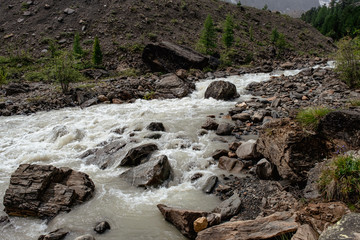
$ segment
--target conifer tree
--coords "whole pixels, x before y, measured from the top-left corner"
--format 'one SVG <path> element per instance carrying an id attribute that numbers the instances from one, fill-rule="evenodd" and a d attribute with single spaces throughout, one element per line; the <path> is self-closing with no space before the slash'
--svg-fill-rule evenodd
<path id="1" fill-rule="evenodd" d="M 234 27 L 232 15 L 228 14 L 225 21 L 224 28 L 223 42 L 226 48 L 230 48 L 232 45 L 234 41 L 234 32 L 233 27 Z"/>
<path id="2" fill-rule="evenodd" d="M 74 37 L 73 50 L 73 52 L 76 57 L 81 57 L 83 55 L 83 51 L 80 44 L 80 38 L 78 33 L 76 33 Z"/>
<path id="3" fill-rule="evenodd" d="M 92 57 L 93 63 L 95 66 L 98 66 L 102 64 L 102 60 L 103 56 L 101 50 L 99 41 L 97 35 L 94 40 L 93 49 L 93 53 Z"/>
<path id="4" fill-rule="evenodd" d="M 197 45 L 197 49 L 201 52 L 205 54 L 209 54 L 210 55 L 214 53 L 214 49 L 216 48 L 216 37 L 215 28 L 213 22 L 213 21 L 210 15 L 208 15 L 204 23 L 204 27 L 201 34 L 200 38 Z"/>

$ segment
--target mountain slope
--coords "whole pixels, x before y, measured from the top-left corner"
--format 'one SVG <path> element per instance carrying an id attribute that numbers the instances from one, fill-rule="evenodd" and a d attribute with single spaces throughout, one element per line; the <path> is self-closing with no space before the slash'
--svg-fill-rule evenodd
<path id="1" fill-rule="evenodd" d="M 238 7 L 232 4 L 214 0 L 144 0 L 140 1 L 122 0 L 88 0 L 84 1 L 68 0 L 59 1 L 55 0 L 36 1 L 29 4 L 13 0 L 3 0 L 0 9 L 0 55 L 11 54 L 23 49 L 36 56 L 44 54 L 45 49 L 49 50 L 49 43 L 53 40 L 63 48 L 71 48 L 74 32 L 80 33 L 81 41 L 83 47 L 91 51 L 93 38 L 98 35 L 105 57 L 107 69 L 115 69 L 119 67 L 141 67 L 141 51 L 146 44 L 153 41 L 166 40 L 194 48 L 199 37 L 206 15 L 211 14 L 215 22 L 218 33 L 218 52 L 225 50 L 221 46 L 221 32 L 223 22 L 227 13 L 234 15 L 235 29 L 235 64 L 242 64 L 252 59 L 262 59 L 271 58 L 272 47 L 270 41 L 271 32 L 275 28 L 285 35 L 289 50 L 289 55 L 324 54 L 331 52 L 334 48 L 330 41 L 309 25 L 300 20 L 248 7 Z"/>

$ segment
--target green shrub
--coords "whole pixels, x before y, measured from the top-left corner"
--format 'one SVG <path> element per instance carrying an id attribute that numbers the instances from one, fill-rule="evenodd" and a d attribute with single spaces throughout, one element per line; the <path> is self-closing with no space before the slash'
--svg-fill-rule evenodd
<path id="1" fill-rule="evenodd" d="M 94 40 L 93 49 L 93 53 L 92 57 L 93 63 L 95 66 L 99 66 L 102 64 L 102 60 L 103 56 L 102 53 L 100 46 L 99 40 L 97 36 L 96 36 Z"/>
<path id="2" fill-rule="evenodd" d="M 338 46 L 338 50 L 336 56 L 336 70 L 340 75 L 341 80 L 343 80 L 349 87 L 354 88 L 360 87 L 360 38 L 358 37 L 354 39 L 344 39 L 339 42 Z"/>
<path id="3" fill-rule="evenodd" d="M 324 107 L 312 107 L 304 109 L 303 109 L 299 111 L 296 118 L 298 122 L 299 122 L 306 128 L 312 130 L 316 130 L 318 126 L 320 119 L 332 111 L 331 109 Z"/>
<path id="4" fill-rule="evenodd" d="M 68 92 L 70 83 L 75 82 L 80 80 L 82 76 L 80 72 L 78 71 L 73 67 L 75 63 L 72 54 L 68 53 L 69 52 L 64 52 L 64 53 L 57 57 L 56 58 L 54 62 L 54 67 L 52 71 L 52 76 L 54 80 L 60 83 L 63 94 L 64 93 Z"/>
<path id="5" fill-rule="evenodd" d="M 1 66 L 0 69 L 0 85 L 8 83 L 7 82 L 7 72 L 4 66 Z"/>
<path id="6" fill-rule="evenodd" d="M 354 204 L 359 205 L 360 185 L 360 158 L 357 158 L 350 155 L 340 155 L 333 158 L 323 171 L 322 171 L 319 182 L 319 187 L 320 191 L 326 199 L 331 200 L 340 200 L 345 202 Z"/>
<path id="7" fill-rule="evenodd" d="M 360 107 L 360 99 L 354 99 L 349 101 L 351 106 L 358 107 Z"/>

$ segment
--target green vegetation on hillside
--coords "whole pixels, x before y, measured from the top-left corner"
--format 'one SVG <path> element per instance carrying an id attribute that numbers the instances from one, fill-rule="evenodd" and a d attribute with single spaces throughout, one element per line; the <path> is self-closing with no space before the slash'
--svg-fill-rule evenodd
<path id="1" fill-rule="evenodd" d="M 304 125 L 302 126 L 310 130 L 316 130 L 318 126 L 320 119 L 332 111 L 331 109 L 324 107 L 309 107 L 311 108 L 302 109 L 299 111 L 296 117 L 297 121 L 301 123 L 300 124 Z"/>
<path id="2" fill-rule="evenodd" d="M 200 38 L 197 45 L 197 50 L 201 52 L 202 53 L 211 55 L 214 54 L 214 49 L 216 48 L 216 44 L 217 38 L 213 21 L 211 15 L 208 15 L 204 23 L 204 26 L 200 36 Z"/>
<path id="3" fill-rule="evenodd" d="M 317 8 L 313 8 L 307 12 L 303 14 L 301 18 L 305 21 L 312 24 L 315 27 L 323 34 L 336 40 L 340 39 L 345 36 L 349 36 L 353 37 L 356 36 L 356 31 L 360 26 L 360 0 L 339 0 L 341 1 L 332 0 L 329 6 L 322 6 Z"/>

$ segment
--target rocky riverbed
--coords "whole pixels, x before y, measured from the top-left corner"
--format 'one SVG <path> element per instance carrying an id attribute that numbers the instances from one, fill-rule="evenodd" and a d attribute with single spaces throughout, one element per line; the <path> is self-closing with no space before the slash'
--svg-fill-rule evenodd
<path id="1" fill-rule="evenodd" d="M 76 88 L 63 99 L 69 99 L 69 106 L 102 104 L 80 110 L 76 108 L 64 109 L 48 113 L 42 112 L 28 116 L 2 116 L 1 130 L 8 132 L 0 142 L 5 172 L 1 173 L 1 190 L 7 189 L 3 203 L 9 215 L 26 215 L 53 218 L 47 225 L 41 222 L 13 217 L 1 217 L 1 226 L 6 234 L 4 239 L 35 239 L 42 234 L 39 239 L 86 239 L 87 233 L 99 239 L 119 239 L 120 235 L 130 239 L 137 239 L 146 235 L 152 239 L 183 239 L 180 234 L 173 232 L 172 227 L 161 222 L 160 213 L 185 236 L 192 239 L 207 239 L 216 236 L 216 239 L 255 239 L 261 237 L 268 239 L 288 234 L 294 239 L 318 239 L 319 235 L 349 212 L 348 207 L 339 202 L 327 203 L 323 201 L 313 184 L 317 176 L 308 177 L 324 158 L 330 155 L 341 142 L 347 150 L 359 151 L 360 115 L 356 107 L 349 107 L 349 99 L 359 99 L 359 91 L 348 89 L 322 58 L 310 63 L 300 62 L 280 64 L 265 62 L 257 69 L 228 69 L 224 72 L 208 73 L 182 71 L 159 77 L 154 75 L 148 79 L 112 79 L 101 82 L 89 89 Z M 2 87 L 3 98 L 2 115 L 22 114 L 40 110 L 48 110 L 68 105 L 57 105 L 61 94 L 55 95 L 49 100 L 50 92 L 46 86 L 29 84 L 22 89 L 17 85 Z M 322 105 L 336 110 L 322 120 L 318 131 L 308 132 L 292 118 L 299 108 Z M 21 186 L 29 185 L 32 181 L 34 191 L 26 194 L 28 201 L 22 202 L 19 209 L 15 209 L 13 204 L 21 193 Z M 26 113 L 31 104 L 22 105 L 23 100 L 43 92 L 45 101 Z M 240 74 L 277 69 L 294 69 L 300 66 L 307 68 L 297 71 L 276 73 L 271 77 L 265 74 Z M 31 169 L 38 171 L 44 164 L 53 164 L 44 170 L 43 179 L 32 179 Z M 234 99 L 239 92 L 241 97 L 237 101 L 222 101 L 204 97 L 218 96 L 224 99 Z M 233 83 L 237 86 L 237 91 L 222 91 Z M 30 223 L 37 227 L 32 229 L 20 227 Z M 154 101 L 134 100 L 146 97 L 152 97 Z M 351 214 L 344 222 L 357 218 Z M 13 231 L 18 227 L 25 230 L 19 233 Z M 210 82 L 214 89 L 206 90 Z M 67 193 L 61 198 L 56 193 Z M 106 233 L 101 235 L 93 228 Z M 54 177 L 50 184 L 48 175 Z M 68 211 L 73 208 L 70 213 L 55 215 Z M 184 97 L 194 90 L 191 97 Z M 75 170 L 63 169 L 64 165 Z M 78 177 L 69 177 L 71 172 Z M 71 223 L 80 226 L 71 228 Z M 139 220 L 139 213 L 145 221 Z M 197 80 L 206 77 L 207 81 Z M 66 206 L 60 200 L 68 202 Z M 91 192 L 84 197 L 84 192 Z"/>

